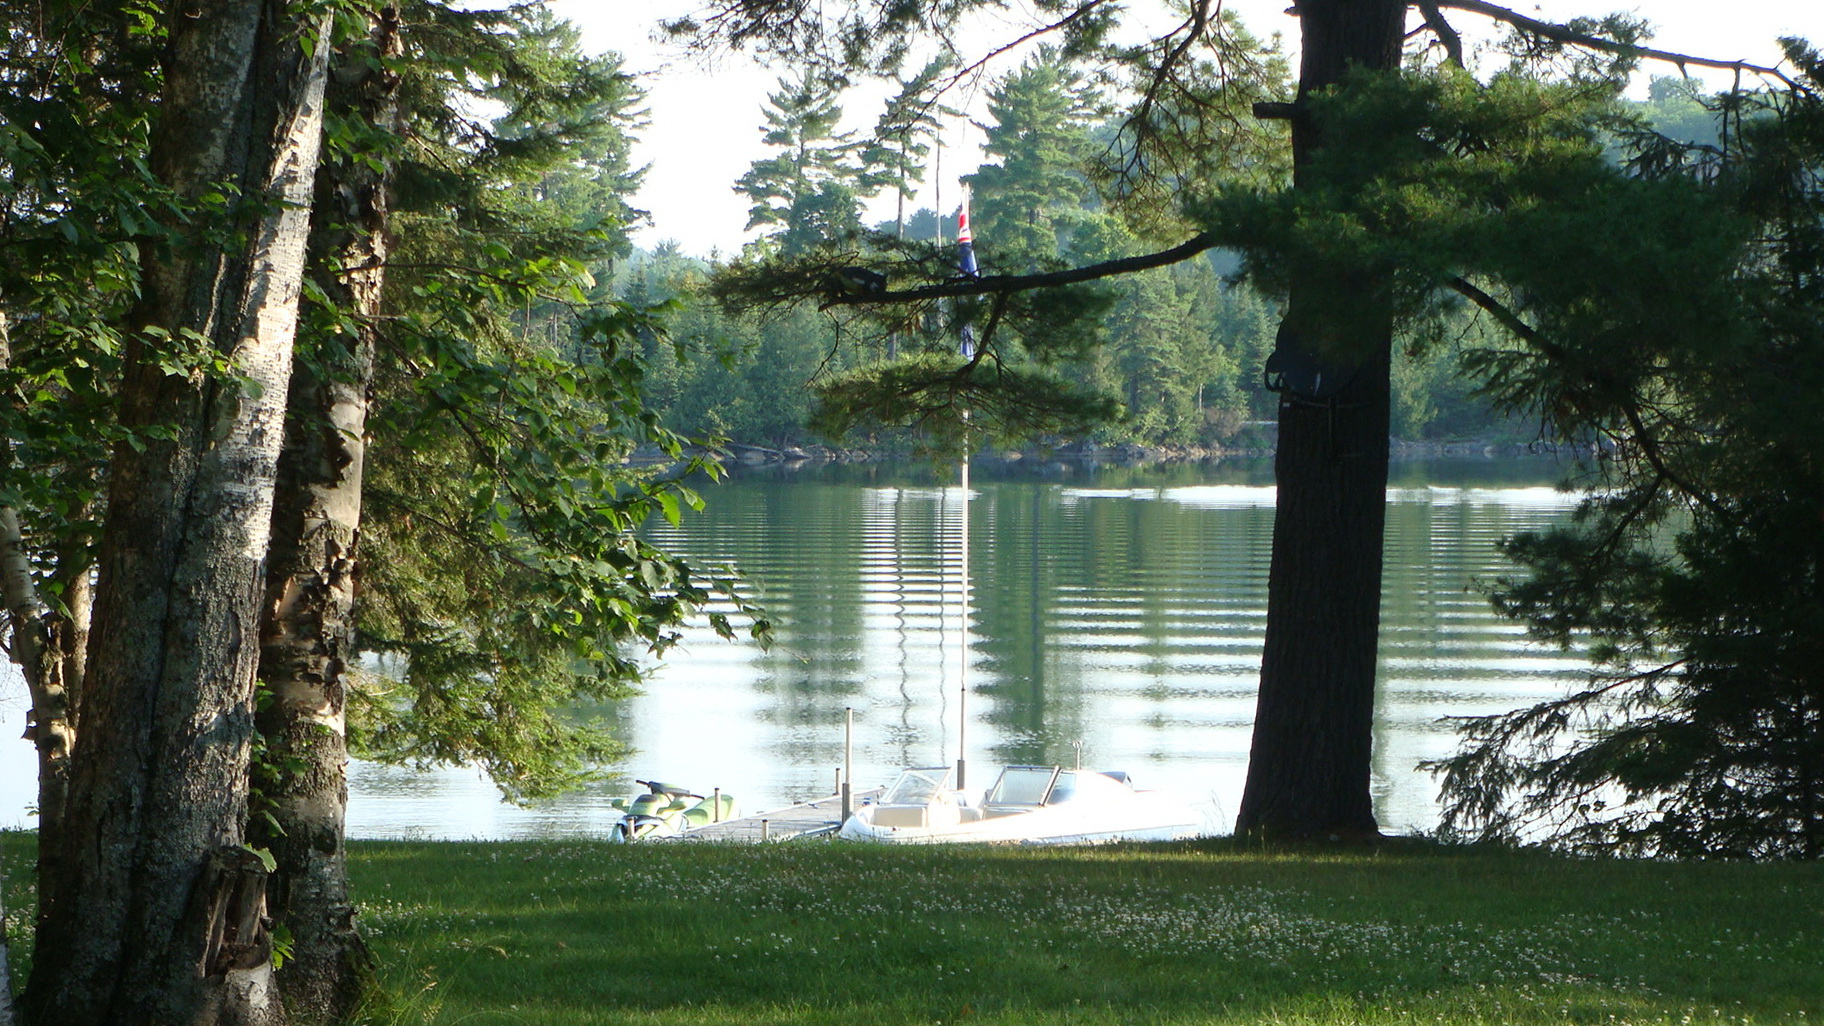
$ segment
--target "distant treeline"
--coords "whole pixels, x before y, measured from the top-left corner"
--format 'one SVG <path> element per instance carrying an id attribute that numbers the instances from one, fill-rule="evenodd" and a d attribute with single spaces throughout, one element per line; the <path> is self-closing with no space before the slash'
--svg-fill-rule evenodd
<path id="1" fill-rule="evenodd" d="M 1109 281 L 1099 338 L 1058 370 L 1074 382 L 1119 399 L 1123 413 L 1085 441 L 1195 447 L 1245 447 L 1262 443 L 1259 423 L 1274 420 L 1278 396 L 1267 388 L 1262 375 L 1280 317 L 1273 301 L 1247 285 L 1235 254 L 1215 250 L 1193 260 Z M 806 426 L 816 399 L 810 383 L 857 366 L 892 359 L 913 343 L 904 337 L 856 338 L 853 328 L 812 305 L 730 313 L 707 295 L 717 264 L 664 244 L 617 260 L 609 277 L 617 297 L 642 306 L 664 304 L 663 331 L 644 334 L 647 401 L 673 431 L 773 446 L 820 442 Z M 992 98 L 987 150 L 993 159 L 964 179 L 972 189 L 975 248 L 985 273 L 1023 271 L 1107 259 L 1155 249 L 1105 206 L 1081 168 L 1108 129 L 1093 89 L 1061 62 L 1044 53 L 998 86 Z M 783 83 L 764 111 L 776 156 L 756 163 L 736 187 L 755 199 L 750 225 L 772 230 L 749 249 L 778 252 L 844 231 L 913 243 L 954 239 L 956 216 L 923 209 L 867 229 L 859 222 L 860 200 L 893 184 L 893 172 L 915 179 L 917 150 L 884 154 L 834 134 L 834 98 L 808 79 Z M 1472 307 L 1445 306 L 1407 324 L 1395 356 L 1392 433 L 1401 440 L 1529 441 L 1537 436 L 1536 416 L 1491 408 L 1458 365 L 1465 351 L 1513 344 Z M 1676 79 L 1661 79 L 1643 107 L 1658 132 L 1702 143 L 1715 138 L 1714 119 Z"/>

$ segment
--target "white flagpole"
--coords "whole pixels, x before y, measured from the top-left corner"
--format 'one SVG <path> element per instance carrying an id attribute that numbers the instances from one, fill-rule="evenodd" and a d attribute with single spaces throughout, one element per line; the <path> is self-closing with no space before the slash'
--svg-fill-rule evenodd
<path id="1" fill-rule="evenodd" d="M 970 583 L 969 526 L 970 479 L 967 433 L 965 428 L 963 452 L 960 471 L 961 495 L 960 555 L 961 559 L 960 575 L 961 587 L 959 694 L 958 753 L 956 767 L 956 785 L 958 789 L 966 788 L 966 748 L 969 648 Z M 967 425 L 968 414 L 965 410 L 964 418 Z"/>

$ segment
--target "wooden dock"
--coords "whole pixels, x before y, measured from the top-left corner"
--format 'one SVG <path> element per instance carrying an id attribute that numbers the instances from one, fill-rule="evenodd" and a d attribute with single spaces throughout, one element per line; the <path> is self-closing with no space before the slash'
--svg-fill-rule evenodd
<path id="1" fill-rule="evenodd" d="M 700 826 L 683 834 L 675 840 L 752 843 L 771 842 L 829 836 L 840 828 L 841 799 L 838 794 L 778 809 Z M 878 788 L 854 794 L 851 801 L 858 807 L 864 798 L 877 796 L 883 789 Z"/>

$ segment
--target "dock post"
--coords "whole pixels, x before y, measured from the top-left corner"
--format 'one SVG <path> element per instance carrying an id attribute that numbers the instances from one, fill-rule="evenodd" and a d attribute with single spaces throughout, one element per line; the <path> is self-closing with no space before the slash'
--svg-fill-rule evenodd
<path id="1" fill-rule="evenodd" d="M 721 789 L 718 787 L 713 790 L 712 807 L 712 822 L 720 822 L 721 798 Z"/>
<path id="2" fill-rule="evenodd" d="M 845 726 L 844 767 L 840 774 L 840 822 L 845 824 L 852 814 L 852 747 L 854 711 L 852 707 L 845 707 Z"/>
<path id="3" fill-rule="evenodd" d="M 760 821 L 760 827 L 761 831 L 760 840 L 764 843 L 770 841 L 769 819 L 762 818 Z"/>

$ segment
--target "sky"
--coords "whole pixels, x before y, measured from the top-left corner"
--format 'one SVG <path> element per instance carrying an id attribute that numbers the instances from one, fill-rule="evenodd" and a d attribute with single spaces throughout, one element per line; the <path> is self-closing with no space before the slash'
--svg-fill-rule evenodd
<path id="1" fill-rule="evenodd" d="M 633 205 L 649 212 L 652 220 L 635 233 L 636 244 L 649 247 L 670 239 L 692 255 L 733 254 L 753 234 L 745 232 L 747 200 L 733 191 L 734 183 L 765 151 L 760 142 L 761 107 L 785 68 L 766 68 L 736 54 L 707 64 L 652 41 L 659 20 L 691 12 L 697 0 L 550 0 L 554 12 L 582 28 L 584 46 L 593 52 L 614 51 L 624 55 L 626 70 L 641 74 L 652 122 L 640 132 L 635 159 L 650 167 Z M 1522 0 L 1511 8 L 1549 22 L 1618 10 L 1642 16 L 1656 27 L 1652 46 L 1679 53 L 1773 65 L 1780 55 L 1775 39 L 1790 34 L 1824 43 L 1824 5 L 1815 0 L 1667 0 L 1629 3 L 1624 0 Z M 980 161 L 979 133 L 960 121 L 944 132 L 943 206 L 952 207 L 958 194 L 955 177 L 971 172 Z M 1257 36 L 1283 33 L 1289 45 L 1296 45 L 1296 20 L 1284 14 L 1290 0 L 1224 0 Z M 858 129 L 871 125 L 888 90 L 881 87 L 857 92 L 845 105 L 848 120 Z M 1485 19 L 1461 12 L 1449 12 L 1453 24 L 1469 38 Z M 869 209 L 870 220 L 892 217 L 892 199 L 883 196 Z M 985 49 L 1004 34 L 998 25 L 981 29 Z M 964 93 L 963 102 L 980 104 L 985 82 Z M 1711 87 L 1727 85 L 1727 73 L 1713 73 Z M 1674 74 L 1668 66 L 1648 66 L 1651 74 Z M 934 206 L 929 183 L 919 201 Z M 1015 56 L 995 73 L 1013 70 Z M 1634 90 L 1644 92 L 1644 76 Z"/>

